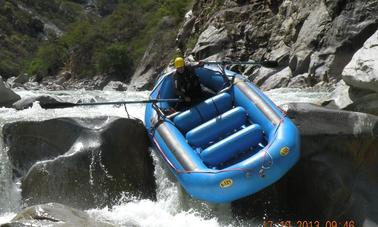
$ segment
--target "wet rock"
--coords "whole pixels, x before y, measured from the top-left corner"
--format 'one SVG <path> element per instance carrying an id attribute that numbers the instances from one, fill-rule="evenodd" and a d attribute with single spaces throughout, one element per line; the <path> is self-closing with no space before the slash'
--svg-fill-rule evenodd
<path id="1" fill-rule="evenodd" d="M 288 87 L 287 86 L 292 76 L 292 72 L 290 68 L 288 67 L 286 67 L 286 68 L 271 76 L 259 87 L 263 90 L 268 90 L 276 88 L 284 87 Z"/>
<path id="2" fill-rule="evenodd" d="M 59 73 L 57 82 L 56 83 L 60 85 L 64 83 L 66 81 L 72 78 L 72 74 L 71 71 L 61 71 L 63 72 Z"/>
<path id="3" fill-rule="evenodd" d="M 378 181 L 378 164 L 378 117 L 372 115 L 354 112 L 331 110 L 308 104 L 290 104 L 286 108 L 288 114 L 298 127 L 301 133 L 301 145 L 302 156 L 301 160 L 288 178 L 290 183 L 301 182 L 299 186 L 301 190 L 290 188 L 289 193 L 292 197 L 291 206 L 298 214 L 307 216 L 327 218 L 336 218 L 340 220 L 354 220 L 360 226 L 367 218 L 378 224 Z"/>
<path id="4" fill-rule="evenodd" d="M 4 80 L 5 84 L 5 86 L 12 88 L 14 84 L 14 80 L 17 78 L 13 76 L 14 77 L 7 78 L 5 82 Z"/>
<path id="5" fill-rule="evenodd" d="M 24 176 L 32 166 L 34 164 L 39 161 L 52 159 L 67 152 L 79 136 L 82 130 L 83 130 L 81 126 L 73 120 L 67 119 L 54 119 L 41 122 L 18 122 L 5 124 L 3 128 L 4 142 L 8 149 L 8 156 L 13 168 L 13 170 L 17 177 Z"/>
<path id="6" fill-rule="evenodd" d="M 378 116 L 378 93 L 369 93 L 369 94 L 359 97 L 358 99 L 349 105 L 344 108 L 346 110 L 356 111 L 366 113 L 373 114 Z"/>
<path id="7" fill-rule="evenodd" d="M 39 90 L 41 88 L 41 84 L 40 86 L 39 82 L 29 82 L 31 81 L 24 83 L 23 86 L 26 90 Z"/>
<path id="8" fill-rule="evenodd" d="M 119 81 L 110 81 L 103 89 L 103 90 L 112 91 L 127 91 L 128 87 L 127 85 Z"/>
<path id="9" fill-rule="evenodd" d="M 0 107 L 11 107 L 12 104 L 20 99 L 21 97 L 11 90 L 10 88 L 6 87 L 3 81 L 2 77 L 0 77 Z"/>
<path id="10" fill-rule="evenodd" d="M 30 80 L 30 76 L 27 74 L 26 73 L 19 75 L 16 79 L 15 77 L 14 83 L 23 84 L 29 81 Z"/>
<path id="11" fill-rule="evenodd" d="M 32 107 L 33 103 L 38 102 L 39 102 L 39 105 L 43 107 L 45 103 L 46 104 L 54 104 L 61 103 L 62 101 L 57 99 L 50 96 L 38 96 L 34 97 L 29 97 L 23 98 L 20 100 L 14 103 L 13 103 L 12 107 L 18 110 L 21 110 L 26 109 L 30 107 Z"/>
<path id="12" fill-rule="evenodd" d="M 328 109 L 311 104 L 301 103 L 292 103 L 281 106 L 297 126 L 301 134 L 301 159 L 288 174 L 273 185 L 260 192 L 234 204 L 234 213 L 242 216 L 251 215 L 250 211 L 254 209 L 254 204 L 261 204 L 257 206 L 265 209 L 265 213 L 283 213 L 283 217 L 290 220 L 316 220 L 323 222 L 330 220 L 335 220 L 341 223 L 352 220 L 355 226 L 362 226 L 363 222 L 378 223 L 378 127 L 378 116 L 361 113 Z M 260 205 L 268 201 L 270 204 Z"/>
<path id="13" fill-rule="evenodd" d="M 153 174 L 154 169 L 148 148 L 149 142 L 145 129 L 141 121 L 137 120 L 109 117 L 103 117 L 94 119 L 62 118 L 38 122 L 18 122 L 5 125 L 3 132 L 6 144 L 9 148 L 8 154 L 11 162 L 20 176 L 32 165 L 23 179 L 21 187 L 23 201 L 29 205 L 51 202 L 57 202 L 80 208 L 88 208 L 108 206 L 118 203 L 121 198 L 133 199 L 133 197 L 155 199 L 155 180 Z"/>
<path id="14" fill-rule="evenodd" d="M 310 87 L 311 85 L 311 79 L 308 73 L 304 73 L 296 76 L 290 79 L 290 81 L 287 86 L 291 88 L 301 88 Z"/>
<path id="15" fill-rule="evenodd" d="M 351 92 L 349 91 L 351 90 L 349 86 L 342 80 L 336 84 L 336 88 L 335 89 L 332 93 L 331 95 L 331 99 L 325 102 L 327 103 L 323 104 L 324 106 L 328 106 L 337 109 L 343 109 L 353 103 L 353 101 L 350 97 Z"/>
<path id="16" fill-rule="evenodd" d="M 86 213 L 82 211 L 60 204 L 56 203 L 49 203 L 34 206 L 26 208 L 19 213 L 8 223 L 1 225 L 1 227 L 6 227 L 41 226 L 55 226 L 59 227 L 68 226 L 82 227 L 86 226 L 101 227 L 110 227 L 114 225 L 94 220 Z"/>

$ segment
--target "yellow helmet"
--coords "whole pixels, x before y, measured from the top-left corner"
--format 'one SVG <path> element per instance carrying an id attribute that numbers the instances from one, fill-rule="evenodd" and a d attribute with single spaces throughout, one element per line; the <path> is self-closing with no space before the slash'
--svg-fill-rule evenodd
<path id="1" fill-rule="evenodd" d="M 185 64 L 184 59 L 182 57 L 179 57 L 175 58 L 175 67 L 176 69 L 184 66 Z"/>

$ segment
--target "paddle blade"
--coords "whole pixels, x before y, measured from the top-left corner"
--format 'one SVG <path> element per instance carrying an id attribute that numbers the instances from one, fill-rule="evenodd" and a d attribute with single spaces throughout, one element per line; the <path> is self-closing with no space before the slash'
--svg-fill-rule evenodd
<path id="1" fill-rule="evenodd" d="M 40 103 L 40 106 L 44 109 L 50 109 L 63 108 L 67 108 L 77 106 L 77 104 L 73 103 L 64 102 L 60 103 Z"/>

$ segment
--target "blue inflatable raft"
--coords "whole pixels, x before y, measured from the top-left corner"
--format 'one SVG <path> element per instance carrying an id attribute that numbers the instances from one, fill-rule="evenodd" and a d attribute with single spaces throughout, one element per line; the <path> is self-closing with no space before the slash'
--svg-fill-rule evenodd
<path id="1" fill-rule="evenodd" d="M 230 202 L 252 194 L 270 185 L 282 177 L 298 160 L 300 155 L 299 146 L 299 134 L 297 128 L 287 116 L 268 98 L 255 86 L 241 75 L 231 71 L 221 70 L 211 65 L 196 69 L 196 74 L 205 86 L 217 92 L 214 96 L 205 100 L 189 109 L 166 116 L 165 111 L 176 104 L 167 102 L 146 104 L 145 122 L 150 138 L 158 152 L 188 194 L 195 198 L 215 203 Z M 171 72 L 159 78 L 150 96 L 151 99 L 169 99 L 176 98 L 173 89 Z"/>

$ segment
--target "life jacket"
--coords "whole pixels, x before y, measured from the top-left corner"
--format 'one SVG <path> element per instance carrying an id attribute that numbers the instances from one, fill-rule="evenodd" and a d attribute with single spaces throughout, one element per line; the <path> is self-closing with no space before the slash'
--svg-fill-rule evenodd
<path id="1" fill-rule="evenodd" d="M 195 72 L 195 71 L 194 67 L 189 66 L 185 66 L 184 72 L 180 73 L 176 72 L 174 75 L 174 88 L 189 97 L 193 99 L 200 98 L 202 91 L 199 78 L 198 77 Z"/>

